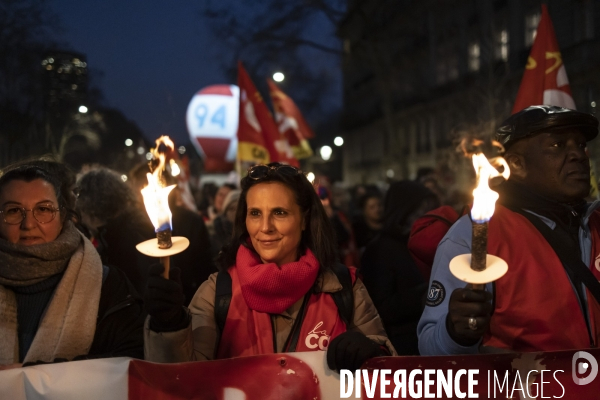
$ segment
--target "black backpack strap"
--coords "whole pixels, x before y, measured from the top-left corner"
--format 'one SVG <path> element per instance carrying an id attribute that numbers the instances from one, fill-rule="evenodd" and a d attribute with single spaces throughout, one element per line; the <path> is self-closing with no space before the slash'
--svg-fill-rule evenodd
<path id="1" fill-rule="evenodd" d="M 338 309 L 338 313 L 343 321 L 348 327 L 353 320 L 354 306 L 354 301 L 353 288 L 351 276 L 349 269 L 343 264 L 339 263 L 334 265 L 332 269 L 342 286 L 342 290 L 330 294 L 331 295 Z"/>
<path id="2" fill-rule="evenodd" d="M 215 293 L 215 302 L 214 313 L 216 322 L 221 334 L 222 333 L 225 325 L 232 295 L 232 282 L 230 274 L 225 270 L 220 270 L 217 275 Z"/>

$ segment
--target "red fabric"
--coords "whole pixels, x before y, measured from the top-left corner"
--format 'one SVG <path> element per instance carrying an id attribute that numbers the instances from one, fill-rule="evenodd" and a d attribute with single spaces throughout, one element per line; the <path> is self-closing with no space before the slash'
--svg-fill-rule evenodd
<path id="1" fill-rule="evenodd" d="M 409 251 L 419 270 L 427 282 L 429 280 L 437 246 L 450 228 L 459 217 L 458 213 L 451 206 L 443 206 L 429 212 L 415 221 L 411 229 L 408 245 Z"/>
<path id="2" fill-rule="evenodd" d="M 324 398 L 320 388 L 321 382 L 316 378 L 315 371 L 305 362 L 292 356 L 279 354 L 201 362 L 192 362 L 168 364 L 147 362 L 140 360 L 132 360 L 129 367 L 128 392 L 128 400 L 180 400 L 184 399 L 211 400 L 242 399 L 247 400 L 304 400 L 308 399 L 319 400 Z M 96 373 L 95 379 L 101 379 L 104 377 Z M 77 398 L 64 396 L 56 396 L 63 398 Z M 122 397 L 105 397 L 109 399 Z"/>
<path id="3" fill-rule="evenodd" d="M 512 110 L 513 114 L 533 105 L 539 105 L 543 104 L 575 109 L 575 106 L 553 26 L 546 5 L 542 3 L 542 13 L 535 40 L 531 50 L 518 93 Z"/>
<path id="4" fill-rule="evenodd" d="M 238 126 L 238 144 L 251 143 L 257 150 L 250 154 L 242 153 L 241 160 L 260 163 L 277 162 L 285 163 L 299 167 L 298 161 L 293 155 L 292 151 L 286 138 L 280 134 L 279 130 L 268 109 L 263 99 L 240 61 L 238 64 L 238 83 L 240 90 L 239 125 Z M 265 150 L 268 154 L 264 154 Z"/>
<path id="5" fill-rule="evenodd" d="M 312 151 L 307 151 L 310 147 L 307 142 L 307 139 L 314 138 L 314 133 L 304 118 L 302 114 L 292 99 L 279 89 L 272 80 L 268 79 L 269 88 L 276 119 L 280 133 L 286 138 L 293 151 L 297 158 L 307 158 L 312 155 Z"/>
<path id="6" fill-rule="evenodd" d="M 245 300 L 241 283 L 240 270 L 239 265 L 229 269 L 228 271 L 232 279 L 232 297 L 224 329 L 221 335 L 217 352 L 217 359 L 275 353 L 270 314 L 251 309 Z M 302 323 L 296 351 L 312 351 L 325 350 L 331 339 L 346 331 L 346 326 L 340 318 L 338 310 L 333 299 L 329 293 L 313 293 L 309 298 L 306 308 L 305 316 Z M 353 285 L 356 279 L 356 268 L 349 268 Z M 310 289 L 301 294 L 302 298 Z"/>
<path id="7" fill-rule="evenodd" d="M 297 261 L 278 266 L 274 263 L 263 264 L 256 252 L 244 246 L 239 246 L 236 258 L 236 264 L 239 276 L 242 294 L 248 306 L 253 310 L 264 313 L 279 314 L 287 309 L 307 293 L 314 283 L 319 271 L 319 262 L 308 248 L 305 254 Z"/>
<path id="8" fill-rule="evenodd" d="M 484 337 L 484 345 L 509 349 L 520 352 L 549 351 L 590 347 L 585 321 L 579 306 L 578 299 L 564 268 L 553 249 L 535 227 L 524 217 L 497 204 L 494 215 L 489 223 L 488 253 L 504 259 L 508 265 L 508 273 L 495 282 L 495 307 L 489 330 Z M 591 265 L 595 266 L 595 259 L 600 252 L 600 234 L 596 231 L 600 224 L 600 217 L 597 212 L 590 219 L 592 235 L 592 256 Z M 600 315 L 600 307 L 588 292 L 588 303 L 590 307 L 592 331 L 596 346 L 600 335 L 597 325 Z M 594 267 L 592 272 L 600 279 L 600 271 Z"/>

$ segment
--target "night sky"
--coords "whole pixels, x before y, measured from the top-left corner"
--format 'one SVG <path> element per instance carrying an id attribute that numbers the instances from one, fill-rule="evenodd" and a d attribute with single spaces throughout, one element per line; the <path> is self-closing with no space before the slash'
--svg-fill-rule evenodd
<path id="1" fill-rule="evenodd" d="M 185 111 L 190 100 L 199 89 L 211 84 L 230 83 L 221 69 L 223 55 L 231 50 L 214 36 L 208 23 L 201 16 L 199 3 L 183 1 L 166 2 L 134 0 L 112 0 L 94 1 L 55 0 L 49 3 L 60 19 L 63 32 L 57 37 L 68 45 L 68 49 L 85 54 L 91 72 L 92 84 L 100 88 L 104 96 L 106 106 L 117 108 L 138 125 L 148 139 L 152 140 L 162 134 L 168 134 L 181 143 L 188 141 L 185 119 Z M 327 93 L 315 94 L 328 97 L 328 109 L 303 110 L 311 123 L 323 119 L 341 107 L 341 71 L 339 65 L 339 57 L 321 54 L 310 54 L 313 50 L 305 49 L 308 59 L 319 60 L 312 63 L 311 68 L 322 68 L 336 82 Z M 335 28 L 325 17 L 315 19 L 307 28 L 307 35 L 324 44 L 339 45 L 339 40 L 334 36 Z M 233 10 L 237 9 L 236 1 L 228 0 Z M 293 98 L 295 93 L 287 92 Z"/>

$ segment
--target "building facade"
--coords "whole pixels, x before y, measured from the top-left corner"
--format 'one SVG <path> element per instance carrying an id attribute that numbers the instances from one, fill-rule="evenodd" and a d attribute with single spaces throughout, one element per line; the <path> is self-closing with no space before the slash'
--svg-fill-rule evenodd
<path id="1" fill-rule="evenodd" d="M 350 1 L 347 15 L 340 25 L 338 34 L 344 41 L 344 108 L 342 128 L 345 141 L 343 159 L 344 181 L 349 184 L 381 182 L 387 179 L 413 179 L 420 167 L 432 167 L 448 179 L 448 185 L 462 185 L 470 177 L 460 175 L 467 163 L 456 151 L 456 142 L 466 135 L 490 137 L 498 124 L 510 114 L 541 14 L 541 0 L 456 0 L 438 1 L 356 0 Z M 547 0 L 547 4 L 561 50 L 576 105 L 579 110 L 594 113 L 600 104 L 600 4 L 592 0 Z M 600 145 L 592 143 L 590 152 L 595 163 L 600 159 Z"/>

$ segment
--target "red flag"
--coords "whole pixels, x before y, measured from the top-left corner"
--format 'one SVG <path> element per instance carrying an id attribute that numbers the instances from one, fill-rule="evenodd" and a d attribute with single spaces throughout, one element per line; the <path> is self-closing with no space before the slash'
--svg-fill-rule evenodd
<path id="1" fill-rule="evenodd" d="M 294 157 L 288 142 L 280 133 L 263 99 L 245 70 L 241 62 L 238 62 L 238 83 L 240 90 L 240 101 L 238 135 L 238 158 L 242 161 L 248 161 L 254 163 L 280 162 L 298 166 L 298 162 Z"/>
<path id="2" fill-rule="evenodd" d="M 298 159 L 308 158 L 314 154 L 307 139 L 314 138 L 315 135 L 298 108 L 292 99 L 282 92 L 272 80 L 267 79 L 270 90 L 270 94 L 275 112 L 275 117 L 280 133 L 284 135 L 290 145 L 294 155 Z"/>
<path id="3" fill-rule="evenodd" d="M 528 59 L 526 67 L 512 112 L 513 114 L 527 107 L 534 105 L 553 105 L 572 109 L 576 108 L 571 92 L 566 72 L 552 23 L 546 5 L 542 3 L 542 15 L 537 30 L 537 34 Z"/>

